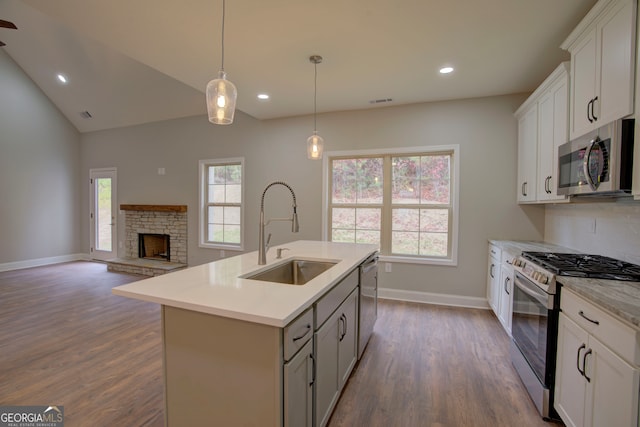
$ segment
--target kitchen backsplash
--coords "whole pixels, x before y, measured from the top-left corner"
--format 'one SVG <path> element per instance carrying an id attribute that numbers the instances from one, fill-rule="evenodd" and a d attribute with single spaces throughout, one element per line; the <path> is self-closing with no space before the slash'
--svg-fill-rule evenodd
<path id="1" fill-rule="evenodd" d="M 546 242 L 553 243 L 581 251 L 585 253 L 603 255 L 640 265 L 640 202 L 618 200 L 614 202 L 593 203 L 587 202 L 553 205 L 547 205 L 545 209 L 545 227 L 544 238 Z"/>

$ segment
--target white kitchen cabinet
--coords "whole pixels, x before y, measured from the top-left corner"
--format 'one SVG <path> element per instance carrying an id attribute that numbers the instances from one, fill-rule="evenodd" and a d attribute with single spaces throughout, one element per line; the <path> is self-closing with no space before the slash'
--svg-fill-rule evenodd
<path id="1" fill-rule="evenodd" d="M 554 407 L 567 426 L 638 426 L 638 395 L 640 374 L 637 365 L 638 355 L 636 331 L 590 304 L 564 287 L 561 294 L 561 311 L 559 319 L 558 345 Z"/>
<path id="2" fill-rule="evenodd" d="M 521 106 L 515 114 L 518 120 L 518 176 L 517 199 L 518 203 L 546 203 L 567 201 L 566 196 L 557 196 L 558 147 L 568 141 L 568 111 L 569 85 L 569 63 L 565 62 L 559 65 Z"/>
<path id="3" fill-rule="evenodd" d="M 558 167 L 558 147 L 568 141 L 568 122 L 569 112 L 568 108 L 569 90 L 568 63 L 563 63 L 552 75 L 550 86 L 542 95 L 538 103 L 538 144 L 537 167 L 537 200 L 543 202 L 553 202 L 566 200 L 565 196 L 557 195 Z"/>
<path id="4" fill-rule="evenodd" d="M 571 52 L 570 136 L 572 140 L 612 121 L 633 114 L 635 67 L 636 6 L 636 0 L 600 0 L 585 17 L 560 47 Z"/>
<path id="5" fill-rule="evenodd" d="M 489 243 L 488 254 L 487 285 L 487 299 L 490 306 L 497 316 L 499 312 L 500 292 L 500 280 L 501 270 L 500 266 L 501 256 L 501 249 L 495 245 Z"/>
<path id="6" fill-rule="evenodd" d="M 503 265 L 501 269 L 500 282 L 500 309 L 498 315 L 500 321 L 506 331 L 511 336 L 512 317 L 513 295 L 513 277 L 514 273 L 512 267 Z"/>
<path id="7" fill-rule="evenodd" d="M 318 330 L 314 335 L 315 340 L 316 368 L 315 393 L 315 426 L 322 427 L 326 425 L 335 406 L 342 390 L 357 360 L 357 317 L 358 289 L 356 288 Z"/>
<path id="8" fill-rule="evenodd" d="M 288 362 L 284 366 L 284 427 L 313 426 L 313 390 L 314 374 L 313 351 L 313 340 L 308 340 L 301 350 Z"/>
<path id="9" fill-rule="evenodd" d="M 537 137 L 538 128 L 537 123 L 538 117 L 537 104 L 533 103 L 518 119 L 518 163 L 517 200 L 519 203 L 528 202 L 532 202 L 536 200 L 536 176 L 537 154 Z"/>

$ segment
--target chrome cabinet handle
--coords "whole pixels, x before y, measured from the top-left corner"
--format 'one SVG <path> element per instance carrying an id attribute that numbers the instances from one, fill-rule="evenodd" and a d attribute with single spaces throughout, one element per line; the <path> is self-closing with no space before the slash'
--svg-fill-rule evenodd
<path id="1" fill-rule="evenodd" d="M 597 121 L 598 119 L 599 118 L 595 116 L 594 108 L 595 106 L 595 101 L 599 100 L 597 95 L 591 102 L 591 116 L 593 119 L 593 121 Z"/>
<path id="2" fill-rule="evenodd" d="M 504 282 L 504 289 L 506 294 L 509 295 L 510 295 L 510 292 L 508 290 L 508 284 L 511 279 L 510 277 L 507 277 Z"/>
<path id="3" fill-rule="evenodd" d="M 591 380 L 591 379 L 586 373 L 586 360 L 587 356 L 593 353 L 591 348 L 587 350 L 588 351 L 584 354 L 583 361 L 583 367 L 582 371 L 583 375 L 587 380 L 589 383 Z"/>
<path id="4" fill-rule="evenodd" d="M 309 324 L 306 325 L 307 330 L 301 336 L 295 337 L 291 340 L 294 342 L 295 342 L 303 338 L 308 334 L 311 329 L 311 325 Z"/>
<path id="5" fill-rule="evenodd" d="M 577 352 L 577 356 L 576 363 L 577 369 L 583 377 L 585 374 L 584 370 L 580 368 L 580 354 L 582 350 L 586 349 L 586 345 L 584 344 L 583 344 L 578 348 Z"/>
<path id="6" fill-rule="evenodd" d="M 309 357 L 311 358 L 312 364 L 312 379 L 310 383 L 309 384 L 310 388 L 315 382 L 316 368 L 316 364 L 315 359 L 312 352 L 311 354 L 310 352 Z"/>
<path id="7" fill-rule="evenodd" d="M 593 123 L 593 119 L 591 117 L 590 108 L 592 108 L 592 105 L 594 101 L 592 98 L 587 105 L 587 118 L 590 123 Z"/>
<path id="8" fill-rule="evenodd" d="M 585 319 L 590 322 L 594 324 L 598 325 L 601 323 L 597 320 L 594 320 L 585 315 L 583 311 L 581 309 L 578 314 Z"/>
<path id="9" fill-rule="evenodd" d="M 490 272 L 489 273 L 491 278 L 495 278 L 493 271 L 494 271 L 495 266 L 496 265 L 492 263 L 490 268 Z"/>

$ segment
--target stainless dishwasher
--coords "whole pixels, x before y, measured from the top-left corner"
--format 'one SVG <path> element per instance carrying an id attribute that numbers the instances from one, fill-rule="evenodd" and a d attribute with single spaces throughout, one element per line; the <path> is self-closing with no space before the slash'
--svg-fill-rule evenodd
<path id="1" fill-rule="evenodd" d="M 374 325 L 377 318 L 377 291 L 378 253 L 376 252 L 364 261 L 360 266 L 360 287 L 359 310 L 359 327 L 358 350 L 358 360 L 362 356 L 365 347 L 373 331 Z"/>

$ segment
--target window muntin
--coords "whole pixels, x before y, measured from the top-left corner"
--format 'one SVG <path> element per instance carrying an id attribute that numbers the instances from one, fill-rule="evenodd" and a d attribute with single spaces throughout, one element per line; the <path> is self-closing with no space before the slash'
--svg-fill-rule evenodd
<path id="1" fill-rule="evenodd" d="M 201 188 L 202 201 L 200 246 L 234 249 L 242 249 L 243 243 L 243 160 L 239 159 L 224 159 L 220 160 L 204 160 L 200 162 L 202 190 Z"/>
<path id="2" fill-rule="evenodd" d="M 419 151 L 400 150 L 395 152 L 342 155 L 328 153 L 328 213 L 327 220 L 328 238 L 333 241 L 379 244 L 382 255 L 412 259 L 432 260 L 455 263 L 454 242 L 457 225 L 456 215 L 453 202 L 457 200 L 453 178 L 456 151 L 453 146 L 431 151 L 425 147 Z"/>

